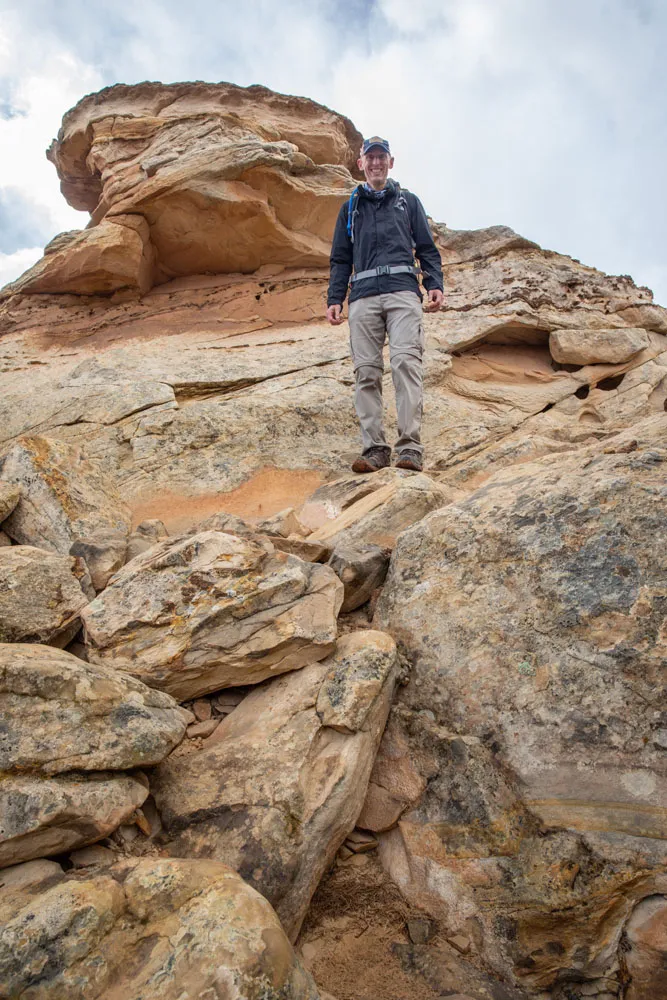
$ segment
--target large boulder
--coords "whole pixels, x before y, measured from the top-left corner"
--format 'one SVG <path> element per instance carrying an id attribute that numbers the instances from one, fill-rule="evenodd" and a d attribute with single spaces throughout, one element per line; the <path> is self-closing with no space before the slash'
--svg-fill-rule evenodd
<path id="1" fill-rule="evenodd" d="M 72 293 L 82 295 L 111 293 L 126 289 L 136 292 L 145 292 L 151 287 L 153 274 L 153 257 L 147 222 L 139 215 L 125 215 L 106 220 L 94 228 L 63 234 L 46 247 L 44 257 L 12 284 L 12 289 L 18 293 Z"/>
<path id="2" fill-rule="evenodd" d="M 144 83 L 132 86 L 117 85 L 84 99 L 68 113 L 48 155 L 58 170 L 62 190 L 69 203 L 92 214 L 93 226 L 62 249 L 57 269 L 48 266 L 48 256 L 15 286 L 21 291 L 69 290 L 84 294 L 110 291 L 115 286 L 145 289 L 146 284 L 179 275 L 208 272 L 253 271 L 265 264 L 325 265 L 338 208 L 354 184 L 350 171 L 356 161 L 362 137 L 347 119 L 307 99 L 276 94 L 260 86 L 244 88 L 229 84 L 172 84 Z M 121 258 L 106 250 L 101 237 L 128 240 L 141 221 L 147 232 Z M 182 239 L 185 224 L 189 238 Z M 61 288 L 52 286 L 60 278 Z"/>
<path id="3" fill-rule="evenodd" d="M 227 866 L 218 862 L 162 859 L 127 860 L 101 872 L 50 873 L 22 887 L 8 886 L 1 891 L 3 925 L 0 934 L 0 995 L 13 998 L 30 997 L 37 1000 L 123 1000 L 199 1000 L 216 997 L 240 1000 L 317 1000 L 318 993 L 309 974 L 301 967 L 270 905 Z"/>
<path id="4" fill-rule="evenodd" d="M 272 543 L 213 530 L 164 541 L 134 558 L 82 614 L 89 660 L 121 669 L 182 700 L 230 686 L 252 684 L 323 658 L 332 650 L 336 635 L 336 619 L 344 589 L 332 569 L 274 551 Z"/>
<path id="5" fill-rule="evenodd" d="M 622 327 L 611 329 L 587 330 L 566 329 L 553 331 L 549 338 L 549 348 L 554 360 L 560 363 L 583 365 L 598 363 L 610 363 L 617 364 L 626 362 L 650 346 L 650 339 L 647 331 L 641 328 Z"/>
<path id="6" fill-rule="evenodd" d="M 413 760 L 428 786 L 422 800 L 398 817 L 398 827 L 380 836 L 382 861 L 410 900 L 444 920 L 452 933 L 476 930 L 479 949 L 500 972 L 535 988 L 570 987 L 608 977 L 622 979 L 624 922 L 640 900 L 664 889 L 667 782 L 664 769 L 665 722 L 662 711 L 667 657 L 664 597 L 665 489 L 665 417 L 647 421 L 609 443 L 590 446 L 583 455 L 532 463 L 497 475 L 468 497 L 432 514 L 399 537 L 377 613 L 377 623 L 391 632 L 413 665 L 411 684 L 402 693 Z M 424 755 L 423 732 L 434 726 L 430 752 Z"/>
<path id="7" fill-rule="evenodd" d="M 66 651 L 43 646 L 13 643 L 0 645 L 0 710 L 4 721 L 0 742 L 0 775 L 11 773 L 53 775 L 71 771 L 124 770 L 157 764 L 182 740 L 185 730 L 185 714 L 168 694 L 149 688 L 134 678 L 112 669 L 84 662 Z"/>
<path id="8" fill-rule="evenodd" d="M 168 851 L 175 856 L 223 858 L 270 900 L 291 937 L 296 937 L 318 882 L 353 826 L 362 806 L 375 753 L 386 721 L 396 678 L 398 661 L 393 640 L 380 632 L 364 631 L 343 636 L 331 658 L 264 684 L 252 693 L 219 725 L 200 753 L 167 760 L 154 770 L 150 785 L 163 820 Z"/>
<path id="9" fill-rule="evenodd" d="M 80 611 L 89 602 L 82 589 L 80 578 L 87 574 L 80 560 L 30 546 L 21 545 L 0 547 L 0 642 L 45 643 L 64 647 L 80 629 Z"/>
<path id="10" fill-rule="evenodd" d="M 21 485 L 21 496 L 16 507 L 3 524 L 3 530 L 17 542 L 61 553 L 81 556 L 88 568 L 94 588 L 98 591 L 105 586 L 112 573 L 124 564 L 130 525 L 129 512 L 111 484 L 103 478 L 93 464 L 83 458 L 78 447 L 41 437 L 21 438 L 7 454 L 1 470 L 2 479 L 7 483 Z"/>
<path id="11" fill-rule="evenodd" d="M 658 709 L 666 687 L 662 669 L 666 660 L 663 542 L 667 541 L 667 501 L 664 495 L 665 448 L 648 442 L 636 451 L 550 461 L 501 474 L 466 499 L 434 513 L 400 537 L 378 609 L 377 622 L 398 638 L 415 664 L 411 704 L 429 709 L 455 731 L 498 740 L 504 758 L 525 784 L 525 798 L 545 822 L 588 830 L 592 825 L 642 836 L 658 836 L 667 804 L 667 780 L 663 775 L 661 750 L 654 742 L 663 724 Z"/>
<path id="12" fill-rule="evenodd" d="M 148 794 L 148 785 L 145 776 L 96 772 L 88 775 L 61 775 L 54 777 L 10 775 L 0 779 L 0 868 L 49 855 L 56 855 L 96 841 L 110 834 L 142 805 Z"/>

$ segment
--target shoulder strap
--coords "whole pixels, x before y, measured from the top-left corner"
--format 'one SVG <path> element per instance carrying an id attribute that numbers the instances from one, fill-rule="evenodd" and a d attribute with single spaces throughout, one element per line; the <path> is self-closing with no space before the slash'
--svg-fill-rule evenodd
<path id="1" fill-rule="evenodd" d="M 359 195 L 358 185 L 353 191 L 350 196 L 348 203 L 347 230 L 347 234 L 351 242 L 354 243 L 354 221 L 358 210 L 357 206 Z"/>
<path id="2" fill-rule="evenodd" d="M 413 194 L 407 189 L 402 188 L 396 181 L 397 202 L 402 198 L 405 203 L 413 249 L 415 248 L 416 244 L 415 244 L 412 220 L 412 212 L 414 208 L 414 204 L 411 200 Z M 412 196 L 409 198 L 406 196 Z"/>

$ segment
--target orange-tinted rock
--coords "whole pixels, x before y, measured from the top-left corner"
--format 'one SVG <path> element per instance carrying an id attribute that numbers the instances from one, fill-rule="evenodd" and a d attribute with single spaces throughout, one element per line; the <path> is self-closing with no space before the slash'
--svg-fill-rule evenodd
<path id="1" fill-rule="evenodd" d="M 115 281 L 97 267 L 101 227 L 129 216 L 140 216 L 148 234 L 149 254 L 139 244 L 123 255 L 129 269 L 136 265 L 134 286 L 144 292 L 152 282 L 195 273 L 253 272 L 265 264 L 314 266 L 327 264 L 331 234 L 340 205 L 353 184 L 351 173 L 362 137 L 347 119 L 307 99 L 280 95 L 261 87 L 242 88 L 231 84 L 146 84 L 117 85 L 83 99 L 63 120 L 63 125 L 48 154 L 59 172 L 63 194 L 74 207 L 91 211 L 93 227 L 64 247 L 58 269 L 45 258 L 29 281 L 18 288 L 27 291 L 74 291 L 91 294 L 133 286 L 113 272 Z M 73 288 L 70 271 L 84 272 Z"/>

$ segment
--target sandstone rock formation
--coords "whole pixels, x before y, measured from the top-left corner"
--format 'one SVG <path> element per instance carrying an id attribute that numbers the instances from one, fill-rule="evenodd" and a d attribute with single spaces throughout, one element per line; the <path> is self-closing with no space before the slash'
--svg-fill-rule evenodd
<path id="1" fill-rule="evenodd" d="M 59 239 L 39 263 L 14 284 L 15 292 L 102 294 L 124 289 L 146 292 L 152 285 L 181 275 L 210 272 L 253 272 L 265 264 L 322 265 L 328 263 L 329 241 L 340 202 L 354 185 L 348 168 L 355 164 L 362 138 L 347 119 L 309 100 L 275 94 L 261 87 L 242 88 L 227 84 L 143 84 L 132 86 L 117 85 L 82 100 L 67 116 L 48 154 L 61 177 L 61 189 L 71 206 L 91 212 L 92 228 Z"/>
<path id="2" fill-rule="evenodd" d="M 224 858 L 274 905 L 284 927 L 293 938 L 298 932 L 315 888 L 356 820 L 364 798 L 373 760 L 388 714 L 397 674 L 396 648 L 390 637 L 371 630 L 342 636 L 330 658 L 262 685 L 220 724 L 200 754 L 170 759 L 154 770 L 150 783 L 165 827 L 169 853 L 182 857 Z"/>
<path id="3" fill-rule="evenodd" d="M 148 796 L 147 781 L 139 775 L 114 774 L 109 772 L 96 772 L 85 776 L 67 774 L 50 777 L 12 775 L 4 776 L 0 782 L 0 868 L 36 858 L 63 853 L 71 849 L 94 842 L 108 835 L 131 816 Z"/>
<path id="4" fill-rule="evenodd" d="M 77 448 L 41 437 L 21 438 L 6 456 L 1 473 L 5 483 L 21 485 L 21 494 L 17 505 L 3 524 L 4 531 L 17 542 L 81 557 L 89 569 L 93 586 L 97 591 L 104 587 L 112 573 L 124 564 L 129 530 L 129 514 L 109 483 L 105 483 L 95 468 L 84 460 Z"/>
<path id="5" fill-rule="evenodd" d="M 219 531 L 203 531 L 195 534 L 165 541 L 135 558 L 82 613 L 89 660 L 129 672 L 147 683 L 183 699 L 240 684 L 251 684 L 326 657 L 336 638 L 336 619 L 344 589 L 331 569 L 276 552 L 269 541 L 256 541 Z"/>
<path id="6" fill-rule="evenodd" d="M 464 763 L 470 755 L 466 742 L 485 758 L 477 773 L 467 762 L 463 784 L 441 763 L 424 799 L 387 837 L 383 854 L 390 871 L 412 897 L 455 924 L 465 918 L 486 927 L 485 907 L 475 901 L 478 883 L 494 886 L 498 910 L 504 897 L 508 913 L 530 905 L 534 912 L 514 922 L 505 935 L 484 929 L 487 957 L 535 987 L 553 988 L 569 967 L 581 978 L 621 977 L 619 941 L 635 892 L 650 896 L 664 862 L 665 775 L 662 746 L 665 648 L 664 567 L 661 538 L 667 523 L 664 492 L 665 416 L 640 423 L 614 446 L 593 445 L 556 465 L 546 460 L 497 474 L 466 499 L 434 513 L 401 536 L 378 609 L 377 621 L 394 635 L 413 663 L 413 682 L 406 700 L 413 710 L 427 710 L 460 741 Z M 530 882 L 553 862 L 555 850 L 563 873 L 559 896 L 569 915 L 559 921 L 552 894 L 537 904 Z M 602 936 L 584 955 L 581 934 L 571 930 L 609 908 L 610 898 L 619 903 Z M 648 875 L 620 905 L 619 884 L 636 864 Z M 513 888 L 501 889 L 503 870 L 513 871 Z M 586 853 L 595 858 L 594 870 L 583 863 Z M 545 950 L 545 926 L 554 947 Z M 567 868 L 579 874 L 568 883 Z"/>
<path id="7" fill-rule="evenodd" d="M 302 969 L 270 905 L 224 864 L 208 861 L 150 859 L 126 861 L 101 872 L 59 873 L 22 887 L 9 886 L 0 891 L 4 923 L 0 933 L 0 994 L 7 997 L 31 997 L 37 1000 L 122 1000 L 140 996 L 145 1000 L 190 1000 L 207 996 L 223 996 L 233 1000 L 256 1000 L 260 997 L 287 1000 L 317 1000 L 319 995 L 310 976 Z"/>
<path id="8" fill-rule="evenodd" d="M 183 712 L 169 695 L 149 688 L 133 678 L 118 671 L 84 662 L 62 650 L 20 643 L 0 644 L 0 707 L 4 721 L 0 752 L 0 774 L 15 773 L 52 775 L 70 771 L 120 770 L 148 766 L 160 762 L 182 739 L 186 725 Z"/>
<path id="9" fill-rule="evenodd" d="M 61 647 L 67 645 L 80 629 L 80 611 L 89 602 L 81 587 L 80 578 L 88 576 L 80 560 L 25 545 L 3 547 L 0 553 L 0 642 L 46 643 Z"/>
<path id="10" fill-rule="evenodd" d="M 470 233 L 432 224 L 445 264 L 445 305 L 426 317 L 425 477 L 390 471 L 360 480 L 347 473 L 358 443 L 346 329 L 324 326 L 327 244 L 335 214 L 350 188 L 358 135 L 346 120 L 307 101 L 229 85 L 115 87 L 84 99 L 67 117 L 51 153 L 70 202 L 93 212 L 88 230 L 57 236 L 36 268 L 0 293 L 0 536 L 85 560 L 100 596 L 86 612 L 91 656 L 162 687 L 165 676 L 213 671 L 205 687 L 171 688 L 179 696 L 227 682 L 206 659 L 220 654 L 213 594 L 225 582 L 238 599 L 218 594 L 245 657 L 267 613 L 270 662 L 285 638 L 266 588 L 294 573 L 295 610 L 312 599 L 306 580 L 329 577 L 326 622 L 315 637 L 306 616 L 287 636 L 323 657 L 334 641 L 341 588 L 329 568 L 303 560 L 330 560 L 347 584 L 345 609 L 353 609 L 383 578 L 368 551 L 395 549 L 375 621 L 399 643 L 402 684 L 378 757 L 372 764 L 390 694 L 372 701 L 373 731 L 353 730 L 372 692 L 357 680 L 325 685 L 326 660 L 263 683 L 223 714 L 191 721 L 216 731 L 203 748 L 201 730 L 147 776 L 163 808 L 167 849 L 228 859 L 273 898 L 292 933 L 341 836 L 356 822 L 377 833 L 384 875 L 401 907 L 427 910 L 434 937 L 417 943 L 395 924 L 389 939 L 420 996 L 466 993 L 478 1000 L 552 995 L 557 1000 L 659 997 L 665 957 L 665 776 L 664 473 L 667 390 L 667 315 L 646 289 L 541 248 L 501 225 Z M 62 777 L 14 776 L 27 805 L 13 841 L 31 830 L 30 808 L 51 824 L 20 857 L 67 849 L 76 805 L 88 817 L 91 783 L 68 772 Z M 89 779 L 113 789 L 86 826 L 92 840 L 147 794 L 142 779 L 106 771 Z M 268 574 L 185 566 L 202 536 L 234 538 L 227 555 L 255 553 Z M 451 941 L 457 941 L 475 975 L 451 977 Z M 367 622 L 368 605 L 341 622 L 342 633 Z M 386 373 L 387 428 L 395 428 L 391 381 Z M 164 529 L 137 530 L 126 546 L 131 524 L 163 523 Z M 36 438 L 49 457 L 46 465 L 32 461 Z M 355 891 L 365 908 L 361 865 Z"/>

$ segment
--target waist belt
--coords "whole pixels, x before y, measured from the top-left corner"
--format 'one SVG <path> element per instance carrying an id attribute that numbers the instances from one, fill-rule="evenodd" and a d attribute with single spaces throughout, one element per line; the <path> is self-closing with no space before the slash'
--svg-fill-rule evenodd
<path id="1" fill-rule="evenodd" d="M 392 266 L 386 265 L 381 265 L 373 269 L 366 270 L 352 274 L 350 278 L 350 283 L 368 278 L 384 275 L 403 273 L 408 273 L 417 277 L 421 272 L 420 268 L 415 266 L 403 265 Z"/>

